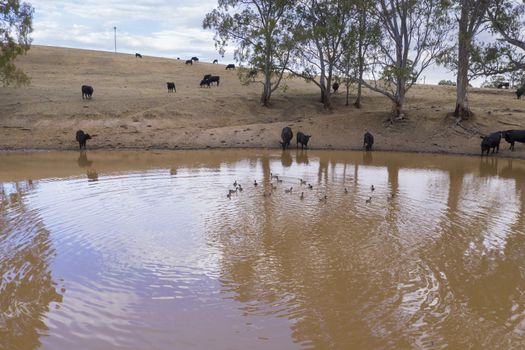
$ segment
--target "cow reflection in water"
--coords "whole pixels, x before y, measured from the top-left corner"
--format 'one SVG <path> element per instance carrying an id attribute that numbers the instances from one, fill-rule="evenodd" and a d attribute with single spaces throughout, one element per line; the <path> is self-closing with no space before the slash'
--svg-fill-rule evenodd
<path id="1" fill-rule="evenodd" d="M 88 159 L 87 156 L 87 152 L 85 151 L 80 151 L 79 157 L 77 161 L 79 167 L 83 168 L 86 167 L 91 167 L 93 162 Z"/>
<path id="2" fill-rule="evenodd" d="M 82 168 L 88 168 L 86 173 L 89 182 L 96 181 L 98 181 L 98 174 L 96 170 L 91 168 L 93 164 L 93 161 L 89 160 L 87 156 L 87 152 L 84 150 L 85 151 L 80 151 L 80 153 L 77 162 L 79 167 Z"/>
<path id="3" fill-rule="evenodd" d="M 302 150 L 297 150 L 296 155 L 296 163 L 299 164 L 304 164 L 309 165 L 308 152 L 305 150 L 300 149 Z"/>
<path id="4" fill-rule="evenodd" d="M 290 167 L 292 164 L 293 160 L 289 150 L 283 150 L 282 152 L 281 159 L 281 163 L 283 167 Z"/>
<path id="5" fill-rule="evenodd" d="M 492 158 L 486 157 L 488 158 L 481 158 L 480 160 L 479 169 L 479 173 L 481 177 L 497 176 L 498 174 L 498 158 Z"/>
<path id="6" fill-rule="evenodd" d="M 373 157 L 372 152 L 364 152 L 363 155 L 363 164 L 366 165 L 371 165 L 373 162 Z"/>
<path id="7" fill-rule="evenodd" d="M 39 335 L 47 333 L 48 329 L 44 321 L 45 316 L 49 311 L 52 303 L 62 303 L 62 296 L 55 290 L 57 283 L 53 281 L 50 265 L 54 252 L 50 235 L 36 211 L 29 208 L 26 203 L 26 195 L 32 191 L 32 184 L 17 182 L 7 190 L 0 184 L 0 246 L 10 249 L 2 249 L 0 255 L 0 299 L 0 349 L 38 349 L 41 345 Z"/>

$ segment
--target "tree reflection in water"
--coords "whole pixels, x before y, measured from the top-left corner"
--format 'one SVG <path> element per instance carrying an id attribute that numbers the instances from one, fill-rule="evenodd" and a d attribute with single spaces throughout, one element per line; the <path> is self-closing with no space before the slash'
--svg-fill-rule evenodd
<path id="1" fill-rule="evenodd" d="M 32 190 L 33 184 L 31 180 L 26 183 L 0 184 L 0 337 L 0 349 L 37 349 L 40 345 L 39 335 L 45 335 L 48 330 L 44 322 L 44 318 L 52 302 L 62 302 L 62 297 L 56 290 L 49 267 L 49 263 L 54 251 L 49 235 L 38 215 L 27 207 L 25 203 L 25 195 Z"/>

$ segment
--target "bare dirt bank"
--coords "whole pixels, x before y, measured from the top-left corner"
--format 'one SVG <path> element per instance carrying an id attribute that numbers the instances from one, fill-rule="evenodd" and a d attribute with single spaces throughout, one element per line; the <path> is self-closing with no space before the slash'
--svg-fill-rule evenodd
<path id="1" fill-rule="evenodd" d="M 286 80 L 286 90 L 274 93 L 272 107 L 264 108 L 259 105 L 260 84 L 241 85 L 235 71 L 225 71 L 225 65 L 199 62 L 190 66 L 179 60 L 153 57 L 135 58 L 134 55 L 51 47 L 35 46 L 17 62 L 33 79 L 29 88 L 0 88 L 0 150 L 75 150 L 78 146 L 74 138 L 76 130 L 82 129 L 94 136 L 88 143 L 88 149 L 194 149 L 217 148 L 278 148 L 281 130 L 284 126 L 312 135 L 309 147 L 316 149 L 361 149 L 363 132 L 366 127 L 375 135 L 375 150 L 464 154 L 480 154 L 480 134 L 509 129 L 525 129 L 525 101 L 517 100 L 512 90 L 471 89 L 470 102 L 476 116 L 459 127 L 449 114 L 455 104 L 455 88 L 419 84 L 410 90 L 406 104 L 407 120 L 391 125 L 387 121 L 391 103 L 384 96 L 365 90 L 362 110 L 345 105 L 345 93 L 340 91 L 334 98 L 334 110 L 327 113 L 319 102 L 319 94 L 316 87 L 299 79 Z M 221 76 L 220 87 L 200 88 L 199 83 L 203 75 L 208 73 Z M 503 141 L 499 156 L 525 158 L 525 145 L 517 144 L 515 152 L 509 152 L 507 143 Z M 80 87 L 84 84 L 92 85 L 95 91 L 92 100 L 82 100 Z M 165 84 L 173 80 L 177 87 L 177 93 L 168 93 Z"/>

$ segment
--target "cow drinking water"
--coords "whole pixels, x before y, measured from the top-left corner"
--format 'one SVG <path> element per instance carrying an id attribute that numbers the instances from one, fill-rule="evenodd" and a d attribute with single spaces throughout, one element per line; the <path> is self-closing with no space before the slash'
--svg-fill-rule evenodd
<path id="1" fill-rule="evenodd" d="M 282 130 L 281 137 L 282 141 L 280 141 L 283 151 L 284 150 L 291 145 L 290 144 L 290 143 L 293 137 L 293 133 L 290 127 L 284 127 Z"/>
<path id="2" fill-rule="evenodd" d="M 91 139 L 91 136 L 83 131 L 82 130 L 78 130 L 76 133 L 76 139 L 79 143 L 79 149 L 83 149 L 82 148 L 86 149 L 86 141 L 89 139 Z"/>

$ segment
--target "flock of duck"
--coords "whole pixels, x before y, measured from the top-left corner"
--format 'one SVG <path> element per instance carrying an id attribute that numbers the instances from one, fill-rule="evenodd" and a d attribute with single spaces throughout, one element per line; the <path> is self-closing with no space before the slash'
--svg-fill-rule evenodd
<path id="1" fill-rule="evenodd" d="M 270 173 L 271 177 L 271 186 L 270 191 L 264 191 L 262 195 L 265 197 L 270 197 L 274 191 L 278 189 L 277 184 L 283 183 L 283 180 L 279 178 L 279 175 Z M 231 199 L 232 195 L 244 190 L 241 184 L 236 180 L 233 183 L 233 189 L 229 189 L 226 198 Z M 306 186 L 306 189 L 313 190 L 313 185 L 302 179 L 299 179 L 299 186 Z M 292 185 L 290 188 L 285 188 L 284 192 L 288 194 L 292 194 L 294 190 Z M 319 198 L 319 202 L 326 202 L 328 198 L 326 194 Z M 369 195 L 365 202 L 367 204 L 371 203 L 373 197 Z M 299 198 L 302 200 L 304 199 L 304 191 L 301 191 Z M 259 183 L 255 179 L 252 186 L 258 187 Z M 374 185 L 371 185 L 370 189 L 373 193 L 375 190 Z M 388 197 L 388 200 L 391 200 L 394 196 L 393 194 Z M 348 194 L 348 190 L 345 186 L 344 193 Z M 272 181 L 275 180 L 275 183 Z"/>

